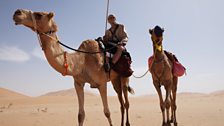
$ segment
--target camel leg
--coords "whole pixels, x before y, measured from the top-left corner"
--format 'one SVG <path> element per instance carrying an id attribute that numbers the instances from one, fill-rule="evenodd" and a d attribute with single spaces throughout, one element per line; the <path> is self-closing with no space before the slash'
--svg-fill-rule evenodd
<path id="1" fill-rule="evenodd" d="M 121 126 L 124 126 L 124 101 L 122 95 L 122 89 L 121 82 L 120 78 L 115 78 L 117 79 L 112 80 L 112 83 L 115 90 L 117 94 L 121 107 L 120 106 L 121 114 Z"/>
<path id="2" fill-rule="evenodd" d="M 173 121 L 173 117 L 174 113 L 173 115 L 174 110 L 173 103 L 174 102 L 173 99 L 173 95 L 172 91 L 170 96 L 171 104 L 171 116 L 170 123 L 171 123 L 175 122 Z"/>
<path id="3" fill-rule="evenodd" d="M 125 102 L 124 106 L 126 110 L 126 126 L 130 126 L 129 117 L 129 105 L 130 107 L 129 103 L 128 94 L 128 90 L 129 78 L 121 78 L 121 83 L 123 86 L 123 92 L 125 100 Z"/>
<path id="4" fill-rule="evenodd" d="M 122 96 L 122 92 L 120 93 L 118 93 L 118 97 L 121 107 L 120 106 L 121 114 L 122 117 L 121 118 L 121 126 L 124 126 L 124 108 L 125 110 L 124 105 L 124 101 Z"/>
<path id="5" fill-rule="evenodd" d="M 176 102 L 176 97 L 177 89 L 178 77 L 173 77 L 173 81 L 172 96 L 173 96 L 172 99 L 172 105 L 171 105 L 173 110 L 171 111 L 173 111 L 172 114 L 172 120 L 174 124 L 174 126 L 177 126 L 178 124 L 177 125 L 176 112 L 177 107 Z"/>
<path id="6" fill-rule="evenodd" d="M 78 99 L 79 106 L 78 119 L 79 126 L 83 126 L 84 121 L 85 117 L 84 102 L 84 84 L 81 84 L 77 82 L 75 82 L 75 87 Z"/>
<path id="7" fill-rule="evenodd" d="M 167 124 L 170 124 L 170 111 L 171 103 L 170 98 L 172 89 L 172 85 L 171 84 L 173 83 L 170 82 L 166 85 L 168 86 L 165 86 L 166 93 L 165 104 L 166 111 L 167 117 Z"/>
<path id="8" fill-rule="evenodd" d="M 163 99 L 161 89 L 159 84 L 154 82 L 154 85 L 159 96 L 160 104 L 160 106 L 162 114 L 163 122 L 162 126 L 166 125 L 165 124 L 165 108 Z"/>
<path id="9" fill-rule="evenodd" d="M 100 93 L 103 104 L 104 109 L 104 113 L 106 117 L 107 118 L 110 125 L 110 126 L 114 126 L 112 124 L 111 115 L 110 117 L 110 112 L 108 104 L 107 95 L 107 84 L 104 84 L 102 85 L 98 88 Z"/>

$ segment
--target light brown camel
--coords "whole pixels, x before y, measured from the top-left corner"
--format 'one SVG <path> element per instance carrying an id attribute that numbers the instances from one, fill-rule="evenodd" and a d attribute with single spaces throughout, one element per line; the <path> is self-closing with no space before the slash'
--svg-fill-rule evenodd
<path id="1" fill-rule="evenodd" d="M 111 81 L 116 92 L 118 96 L 121 106 L 121 116 L 122 114 L 121 126 L 125 125 L 124 124 L 124 115 L 126 109 L 126 115 L 127 117 L 126 122 L 126 126 L 130 126 L 129 121 L 128 112 L 129 108 L 128 91 L 133 93 L 133 89 L 129 88 L 129 78 L 124 78 L 119 75 L 113 71 L 111 71 L 110 79 L 108 75 L 105 71 L 103 66 L 104 64 L 104 57 L 103 53 L 93 54 L 89 54 L 77 52 L 71 53 L 66 53 L 58 42 L 58 39 L 56 33 L 58 29 L 56 24 L 53 19 L 54 13 L 40 12 L 33 12 L 28 10 L 18 9 L 14 14 L 13 18 L 16 25 L 20 24 L 32 29 L 33 31 L 37 32 L 38 36 L 39 36 L 41 45 L 48 62 L 57 72 L 71 76 L 74 78 L 74 83 L 78 98 L 79 108 L 78 116 L 78 120 L 79 126 L 83 126 L 84 121 L 85 117 L 84 104 L 84 87 L 85 83 L 89 83 L 92 88 L 98 88 L 101 96 L 104 109 L 104 113 L 108 120 L 110 126 L 112 126 L 112 122 L 109 109 L 107 97 L 107 82 Z M 79 50 L 91 52 L 96 52 L 100 51 L 100 49 L 97 42 L 93 40 L 86 40 L 80 45 Z M 125 102 L 124 103 L 123 96 L 124 95 Z"/>
<path id="2" fill-rule="evenodd" d="M 153 83 L 159 96 L 160 103 L 160 107 L 162 112 L 163 123 L 162 126 L 170 126 L 172 122 L 173 124 L 174 122 L 174 126 L 177 126 L 176 113 L 176 93 L 177 89 L 178 77 L 173 76 L 172 70 L 173 66 L 173 65 L 172 61 L 170 61 L 164 52 L 162 44 L 163 39 L 163 35 L 161 34 L 162 35 L 158 37 L 153 30 L 150 30 L 151 37 L 153 44 L 153 62 L 151 66 L 150 67 L 150 71 L 152 75 Z M 163 100 L 163 98 L 161 90 L 161 86 L 164 86 L 166 94 L 165 96 L 165 100 Z M 171 108 L 171 114 L 172 112 L 171 119 L 170 120 L 170 106 Z"/>

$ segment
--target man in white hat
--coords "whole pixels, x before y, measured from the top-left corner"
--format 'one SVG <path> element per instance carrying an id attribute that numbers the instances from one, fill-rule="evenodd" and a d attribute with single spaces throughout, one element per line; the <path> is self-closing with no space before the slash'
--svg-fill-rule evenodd
<path id="1" fill-rule="evenodd" d="M 116 17 L 112 14 L 108 16 L 108 22 L 111 26 L 112 27 L 108 29 L 105 34 L 103 38 L 104 43 L 109 46 L 106 47 L 110 48 L 113 47 L 111 43 L 118 45 L 115 47 L 117 48 L 112 49 L 110 52 L 114 54 L 112 61 L 112 65 L 115 65 L 121 56 L 123 51 L 127 50 L 125 48 L 125 47 L 128 41 L 128 37 L 126 32 L 125 29 L 124 25 L 120 24 L 119 25 L 116 21 Z"/>

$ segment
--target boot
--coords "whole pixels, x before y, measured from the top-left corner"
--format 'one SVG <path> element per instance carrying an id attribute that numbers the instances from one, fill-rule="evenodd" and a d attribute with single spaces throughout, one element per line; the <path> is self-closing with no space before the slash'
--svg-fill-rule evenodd
<path id="1" fill-rule="evenodd" d="M 109 72 L 111 68 L 109 63 L 105 63 L 104 66 L 105 71 L 108 72 Z"/>

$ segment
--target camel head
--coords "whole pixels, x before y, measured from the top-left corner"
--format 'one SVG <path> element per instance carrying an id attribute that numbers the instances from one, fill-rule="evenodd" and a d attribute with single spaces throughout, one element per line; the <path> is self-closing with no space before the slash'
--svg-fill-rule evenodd
<path id="1" fill-rule="evenodd" d="M 153 45 L 156 45 L 161 46 L 162 44 L 163 39 L 163 35 L 164 29 L 158 26 L 154 26 L 156 27 L 153 29 L 149 29 L 149 32 L 151 36 L 151 39 L 153 43 Z"/>
<path id="2" fill-rule="evenodd" d="M 151 36 L 151 39 L 153 43 L 154 51 L 159 50 L 157 51 L 162 52 L 162 47 L 163 35 L 164 29 L 158 26 L 154 26 L 156 27 L 153 29 L 149 29 L 149 32 Z"/>
<path id="3" fill-rule="evenodd" d="M 16 10 L 13 16 L 13 19 L 16 25 L 23 25 L 30 28 L 34 31 L 37 31 L 39 33 L 45 33 L 51 31 L 57 32 L 57 26 L 53 19 L 54 15 L 54 13 L 50 12 L 51 13 L 43 12 L 33 12 L 29 10 L 19 9 L 17 10 Z"/>

